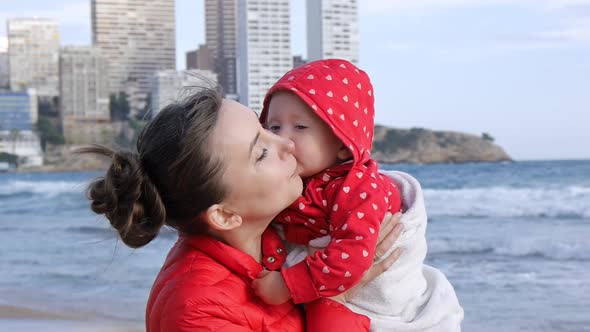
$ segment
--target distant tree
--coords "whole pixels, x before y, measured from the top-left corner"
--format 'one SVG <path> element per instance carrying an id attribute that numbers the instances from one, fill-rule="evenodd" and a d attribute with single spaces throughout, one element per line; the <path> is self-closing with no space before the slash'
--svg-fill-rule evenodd
<path id="1" fill-rule="evenodd" d="M 40 116 L 37 123 L 37 129 L 40 135 L 41 144 L 44 151 L 48 143 L 56 145 L 61 145 L 65 144 L 65 140 L 62 134 L 53 126 L 48 118 L 44 116 Z"/>
<path id="2" fill-rule="evenodd" d="M 483 133 L 482 134 L 482 139 L 492 142 L 494 142 L 495 139 L 489 134 L 485 132 Z"/>
<path id="3" fill-rule="evenodd" d="M 117 94 L 111 94 L 110 97 L 109 107 L 110 109 L 111 119 L 114 121 L 127 121 L 129 116 L 130 110 L 130 106 L 128 100 L 127 94 L 121 91 Z"/>

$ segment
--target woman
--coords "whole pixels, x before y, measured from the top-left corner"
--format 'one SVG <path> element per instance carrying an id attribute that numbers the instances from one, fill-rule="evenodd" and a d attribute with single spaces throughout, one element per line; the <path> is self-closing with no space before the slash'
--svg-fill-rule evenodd
<path id="1" fill-rule="evenodd" d="M 354 290 L 336 298 L 319 300 L 306 304 L 305 319 L 300 308 L 289 302 L 276 306 L 267 305 L 257 297 L 252 288 L 252 281 L 264 271 L 280 269 L 285 260 L 286 252 L 279 236 L 269 224 L 277 214 L 292 203 L 302 193 L 302 181 L 296 171 L 297 162 L 293 156 L 293 143 L 262 129 L 254 112 L 234 101 L 222 99 L 216 90 L 207 89 L 182 102 L 165 107 L 143 130 L 137 144 L 138 154 L 112 151 L 101 147 L 86 148 L 83 152 L 104 154 L 113 160 L 104 178 L 97 179 L 88 188 L 92 211 L 106 216 L 128 246 L 136 248 L 147 244 L 157 235 L 162 226 L 167 225 L 179 230 L 179 239 L 170 252 L 152 288 L 146 311 L 147 331 L 316 331 L 369 330 L 368 317 L 352 313 L 343 304 Z M 391 233 L 378 249 L 384 253 L 399 234 L 400 226 L 391 231 L 395 222 L 387 221 L 382 234 Z M 397 259 L 397 253 L 383 260 L 365 278 L 372 279 Z"/>

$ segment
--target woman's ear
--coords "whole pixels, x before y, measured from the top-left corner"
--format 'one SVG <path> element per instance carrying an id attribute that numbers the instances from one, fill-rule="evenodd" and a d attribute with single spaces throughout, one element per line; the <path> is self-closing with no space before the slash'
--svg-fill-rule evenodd
<path id="1" fill-rule="evenodd" d="M 241 216 L 237 214 L 232 211 L 227 209 L 221 204 L 214 204 L 205 211 L 203 215 L 205 221 L 211 229 L 218 230 L 229 230 L 234 229 L 242 225 L 242 220 Z"/>
<path id="2" fill-rule="evenodd" d="M 337 158 L 342 161 L 346 161 L 352 158 L 353 157 L 351 151 L 343 144 L 340 148 L 337 155 Z"/>

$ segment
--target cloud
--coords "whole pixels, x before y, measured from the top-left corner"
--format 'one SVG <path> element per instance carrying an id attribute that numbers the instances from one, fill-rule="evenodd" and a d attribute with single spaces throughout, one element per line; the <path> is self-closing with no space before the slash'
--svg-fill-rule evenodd
<path id="1" fill-rule="evenodd" d="M 0 35 L 6 35 L 6 19 L 13 18 L 34 17 L 55 19 L 59 22 L 60 26 L 68 25 L 69 26 L 78 26 L 82 25 L 86 26 L 90 26 L 90 1 L 86 0 L 79 0 L 64 3 L 57 7 L 36 9 L 28 8 L 22 10 L 6 11 L 0 11 Z"/>
<path id="2" fill-rule="evenodd" d="M 590 6 L 590 0 L 521 0 L 517 1 L 511 0 L 364 0 L 359 3 L 361 13 L 369 15 L 376 15 L 380 16 L 417 14 L 422 12 L 443 9 L 466 8 L 473 8 L 494 5 L 527 6 L 534 8 L 549 9 L 560 9 L 570 7 L 583 7 Z"/>

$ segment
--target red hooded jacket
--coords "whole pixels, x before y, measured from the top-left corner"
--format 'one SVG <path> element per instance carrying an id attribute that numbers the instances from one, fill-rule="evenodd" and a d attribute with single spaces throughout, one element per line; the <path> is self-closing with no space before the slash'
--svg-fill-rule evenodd
<path id="1" fill-rule="evenodd" d="M 301 262 L 281 271 L 295 303 L 305 303 L 319 298 L 337 295 L 357 284 L 372 264 L 381 221 L 388 210 L 394 213 L 401 209 L 401 201 L 399 192 L 389 177 L 378 174 L 378 164 L 370 158 L 374 128 L 374 103 L 373 88 L 367 74 L 348 61 L 336 59 L 316 61 L 296 68 L 286 74 L 271 88 L 266 96 L 260 118 L 261 123 L 265 123 L 272 94 L 278 91 L 290 91 L 303 100 L 317 116 L 330 126 L 334 133 L 349 149 L 353 156 L 353 160 L 332 167 L 305 180 L 306 187 L 302 196 L 275 219 L 284 224 L 285 234 L 288 241 L 307 245 L 310 240 L 330 234 L 331 242 L 323 251 L 318 251 Z"/>
<path id="2" fill-rule="evenodd" d="M 154 284 L 147 304 L 146 317 L 147 332 L 179 332 L 214 331 L 219 332 L 280 331 L 307 332 L 324 331 L 368 331 L 370 322 L 366 316 L 355 314 L 343 305 L 328 299 L 322 299 L 306 305 L 305 320 L 302 310 L 290 301 L 277 306 L 267 305 L 255 295 L 251 287 L 251 283 L 262 269 L 277 270 L 285 263 L 285 249 L 279 237 L 274 230 L 269 228 L 262 236 L 263 265 L 259 264 L 252 257 L 209 236 L 181 236 L 170 252 Z"/>

